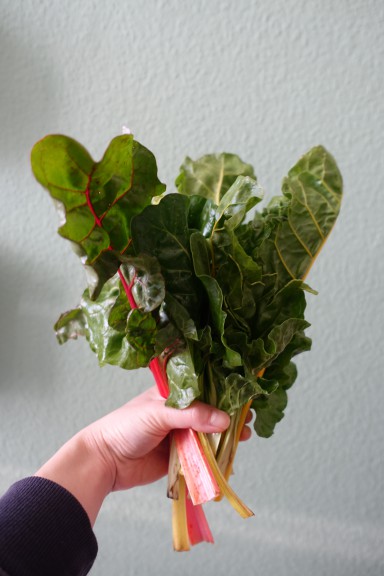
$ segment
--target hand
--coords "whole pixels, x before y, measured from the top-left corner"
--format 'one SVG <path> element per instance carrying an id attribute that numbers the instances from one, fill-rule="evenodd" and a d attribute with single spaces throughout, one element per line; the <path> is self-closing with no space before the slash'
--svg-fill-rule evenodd
<path id="1" fill-rule="evenodd" d="M 222 432 L 229 426 L 229 416 L 223 412 L 200 402 L 194 402 L 189 408 L 182 410 L 166 407 L 163 399 L 159 394 L 156 388 L 152 387 L 117 410 L 99 420 L 84 430 L 85 440 L 106 465 L 111 478 L 111 490 L 121 490 L 155 481 L 167 473 L 169 452 L 169 431 L 179 428 L 191 428 L 203 432 Z"/>
<path id="2" fill-rule="evenodd" d="M 187 409 L 181 410 L 166 407 L 155 386 L 118 409 L 85 428 L 68 441 L 54 456 L 39 469 L 36 475 L 58 483 L 74 495 L 86 511 L 92 526 L 106 496 L 113 491 L 151 482 L 166 474 L 168 463 L 168 435 L 171 430 L 179 428 L 191 428 L 203 432 L 222 432 L 229 426 L 229 416 L 223 412 L 203 403 L 195 402 Z M 243 434 L 244 439 L 248 436 L 250 431 L 245 427 Z"/>

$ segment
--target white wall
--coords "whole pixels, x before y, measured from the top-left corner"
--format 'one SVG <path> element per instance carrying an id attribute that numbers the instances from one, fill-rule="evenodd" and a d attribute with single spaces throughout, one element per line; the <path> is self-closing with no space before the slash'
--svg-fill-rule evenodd
<path id="1" fill-rule="evenodd" d="M 345 177 L 345 199 L 340 220 L 308 280 L 320 295 L 309 299 L 308 318 L 312 323 L 313 351 L 299 359 L 300 377 L 292 391 L 286 416 L 270 440 L 252 439 L 240 449 L 233 485 L 256 513 L 253 519 L 241 521 L 226 503 L 208 505 L 207 511 L 217 544 L 197 547 L 189 554 L 176 554 L 171 549 L 170 510 L 163 483 L 109 497 L 95 527 L 101 549 L 91 575 L 193 575 L 252 573 L 267 576 L 325 575 L 342 576 L 380 576 L 384 571 L 383 438 L 383 263 L 384 3 L 380 0 L 186 0 L 78 0 L 1 0 L 0 5 L 0 423 L 0 489 L 37 468 L 60 444 L 85 424 L 133 396 L 152 381 L 147 371 L 130 373 L 111 368 L 100 369 L 85 342 L 58 347 L 51 327 L 59 313 L 76 304 L 85 283 L 82 268 L 66 243 L 56 235 L 57 217 L 47 194 L 34 182 L 29 165 L 29 152 L 34 142 L 47 133 L 61 132 L 79 139 L 98 159 L 111 138 L 127 123 L 137 138 L 157 155 L 161 178 L 171 186 L 183 158 L 221 150 L 235 152 L 253 165 L 268 195 L 277 193 L 286 170 L 310 147 L 321 142 L 334 154 Z"/>

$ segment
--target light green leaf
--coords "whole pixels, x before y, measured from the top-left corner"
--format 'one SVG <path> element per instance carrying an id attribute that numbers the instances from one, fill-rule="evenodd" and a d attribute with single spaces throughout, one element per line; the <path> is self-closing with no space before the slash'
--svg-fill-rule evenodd
<path id="1" fill-rule="evenodd" d="M 263 193 L 261 189 L 257 184 L 255 180 L 247 176 L 239 176 L 221 199 L 216 211 L 216 221 L 219 222 L 223 216 L 227 219 L 225 224 L 227 228 L 234 230 L 243 220 L 247 212 L 259 202 L 263 199 Z"/>
<path id="2" fill-rule="evenodd" d="M 260 381 L 256 378 L 245 377 L 233 371 L 225 380 L 218 404 L 218 408 L 232 414 L 243 406 L 249 401 L 260 395 L 264 395 L 268 393 L 260 385 Z"/>
<path id="3" fill-rule="evenodd" d="M 91 297 L 96 297 L 105 281 L 116 272 L 120 264 L 120 256 L 129 246 L 131 239 L 130 225 L 132 218 L 151 202 L 152 197 L 162 192 L 165 187 L 157 178 L 157 168 L 155 159 L 151 152 L 134 140 L 132 135 L 124 135 L 114 138 L 109 145 L 101 161 L 96 163 L 82 145 L 72 139 L 62 135 L 50 135 L 39 141 L 34 147 L 31 154 L 32 169 L 36 178 L 49 192 L 58 207 L 61 223 L 59 234 L 76 245 L 76 251 L 86 266 L 91 269 L 89 286 Z"/>
<path id="4" fill-rule="evenodd" d="M 231 154 L 224 153 L 207 155 L 195 161 L 187 157 L 180 169 L 180 174 L 176 180 L 176 185 L 180 193 L 190 196 L 195 195 L 201 196 L 212 201 L 215 205 L 219 205 L 222 198 L 235 181 L 239 175 L 247 176 L 256 179 L 252 166 L 243 162 L 238 156 Z"/>
<path id="5" fill-rule="evenodd" d="M 170 393 L 166 403 L 169 406 L 177 408 L 185 408 L 190 405 L 192 401 L 200 397 L 202 389 L 202 383 L 200 380 L 199 375 L 196 371 L 191 352 L 192 348 L 188 347 L 175 355 L 171 356 L 167 363 L 167 374 Z"/>
<path id="6" fill-rule="evenodd" d="M 291 170 L 283 182 L 283 197 L 273 200 L 261 215 L 256 215 L 254 226 L 260 230 L 264 227 L 267 231 L 259 233 L 266 240 L 260 245 L 259 254 L 269 271 L 274 271 L 277 275 L 277 281 L 279 288 L 292 279 L 304 279 L 309 271 L 332 229 L 339 213 L 342 195 L 342 178 L 333 157 L 323 147 L 319 146 L 309 151 Z"/>

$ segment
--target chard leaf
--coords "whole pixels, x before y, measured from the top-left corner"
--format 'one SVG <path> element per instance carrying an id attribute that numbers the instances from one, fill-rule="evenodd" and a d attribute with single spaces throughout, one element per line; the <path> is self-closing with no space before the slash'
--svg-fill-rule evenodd
<path id="1" fill-rule="evenodd" d="M 199 374 L 196 370 L 192 354 L 193 346 L 188 346 L 184 350 L 170 357 L 167 363 L 167 374 L 170 393 L 166 403 L 169 406 L 176 408 L 186 408 L 196 399 L 200 397 L 202 390 L 202 385 Z"/>
<path id="2" fill-rule="evenodd" d="M 157 329 L 155 318 L 151 314 L 150 312 L 145 312 L 137 308 L 130 311 L 127 319 L 126 336 L 129 343 L 137 352 L 140 356 L 140 364 L 146 366 L 154 356 L 155 352 L 155 345 Z"/>
<path id="3" fill-rule="evenodd" d="M 302 319 L 290 318 L 280 324 L 273 327 L 266 337 L 260 337 L 250 343 L 247 352 L 247 366 L 250 371 L 256 375 L 263 369 L 272 364 L 290 343 L 295 335 L 302 332 L 309 326 L 308 322 Z"/>
<path id="4" fill-rule="evenodd" d="M 190 197 L 190 202 L 188 214 L 188 227 L 193 230 L 194 229 L 199 231 L 206 237 L 210 237 L 216 222 L 216 212 L 217 208 L 215 204 L 210 200 L 201 196 L 194 195 Z"/>
<path id="5" fill-rule="evenodd" d="M 289 172 L 283 183 L 283 196 L 272 201 L 263 212 L 255 217 L 254 229 L 261 240 L 259 255 L 269 271 L 276 273 L 277 286 L 281 287 L 292 279 L 304 279 L 332 229 L 339 213 L 342 194 L 342 178 L 333 157 L 323 147 L 319 146 L 310 150 Z"/>
<path id="6" fill-rule="evenodd" d="M 152 205 L 147 207 L 137 216 L 132 220 L 132 233 L 133 243 L 136 253 L 147 254 L 156 257 L 159 262 L 167 291 L 186 309 L 194 320 L 201 309 L 201 290 L 198 282 L 194 275 L 192 260 L 189 246 L 190 232 L 187 219 L 188 215 L 189 201 L 187 197 L 176 194 L 169 194 L 162 199 L 158 205 Z"/>
<path id="7" fill-rule="evenodd" d="M 147 254 L 144 254 L 139 256 L 127 258 L 120 268 L 123 275 L 128 284 L 132 286 L 131 291 L 137 306 L 145 312 L 149 312 L 154 310 L 160 306 L 163 302 L 165 297 L 165 286 L 164 279 L 161 273 L 161 268 L 157 259 Z"/>
<path id="8" fill-rule="evenodd" d="M 117 274 L 105 283 L 98 297 L 94 301 L 90 298 L 88 288 L 84 293 L 78 308 L 61 316 L 55 326 L 59 341 L 64 342 L 70 337 L 74 338 L 80 335 L 85 335 L 93 352 L 97 355 L 100 366 L 110 364 L 119 366 L 125 369 L 134 369 L 147 366 L 150 359 L 147 342 L 153 343 L 151 329 L 153 325 L 148 326 L 145 322 L 140 326 L 146 329 L 145 341 L 141 342 L 136 338 L 135 329 L 140 323 L 136 311 L 132 311 L 118 275 Z M 127 319 L 132 312 L 134 312 L 128 325 L 128 334 L 132 339 L 133 345 L 127 336 Z"/>
<path id="9" fill-rule="evenodd" d="M 80 336 L 86 336 L 86 319 L 81 308 L 80 307 L 64 313 L 60 316 L 54 327 L 57 339 L 60 344 L 66 343 L 69 339 L 76 339 Z"/>
<path id="10" fill-rule="evenodd" d="M 254 424 L 254 428 L 259 437 L 269 438 L 273 433 L 276 425 L 284 416 L 284 411 L 287 405 L 288 400 L 287 389 L 292 386 L 297 376 L 297 371 L 295 363 L 291 362 L 279 370 L 275 369 L 270 376 L 277 379 L 266 378 L 261 380 L 262 385 L 267 385 L 273 383 L 277 387 L 270 395 L 261 395 L 255 398 L 252 403 L 252 408 L 254 409 L 256 416 Z"/>
<path id="11" fill-rule="evenodd" d="M 168 357 L 172 354 L 176 354 L 185 348 L 184 341 L 181 333 L 175 325 L 170 322 L 162 326 L 158 327 L 155 338 L 155 356 L 159 356 L 163 354 Z"/>
<path id="12" fill-rule="evenodd" d="M 225 323 L 227 315 L 223 308 L 223 295 L 219 284 L 215 278 L 210 275 L 210 257 L 208 249 L 208 241 L 198 232 L 191 234 L 191 249 L 195 273 L 202 283 L 206 291 L 208 297 L 210 314 L 212 319 L 212 324 L 224 346 L 225 352 L 225 356 L 228 366 L 234 367 L 242 365 L 242 362 L 240 354 L 228 346 L 225 337 Z"/>
<path id="13" fill-rule="evenodd" d="M 259 202 L 263 199 L 263 193 L 261 189 L 257 184 L 256 181 L 248 176 L 238 176 L 235 181 L 219 202 L 216 212 L 216 221 L 219 222 L 223 216 L 227 218 L 226 227 L 234 230 L 243 220 L 247 212 Z"/>
<path id="14" fill-rule="evenodd" d="M 306 302 L 303 282 L 299 280 L 292 280 L 277 292 L 273 293 L 271 297 L 260 299 L 259 303 L 257 319 L 254 319 L 253 334 L 263 335 L 274 326 L 278 325 L 291 318 L 299 319 L 303 319 L 306 306 Z"/>
<path id="15" fill-rule="evenodd" d="M 178 300 L 169 293 L 166 296 L 164 309 L 165 313 L 186 339 L 198 340 L 198 334 L 195 322 L 193 321 L 185 307 L 180 304 Z"/>
<path id="16" fill-rule="evenodd" d="M 190 196 L 197 195 L 210 200 L 218 206 L 222 198 L 235 181 L 238 176 L 249 176 L 255 180 L 254 170 L 252 166 L 243 162 L 237 155 L 223 153 L 207 155 L 195 161 L 187 157 L 181 167 L 181 171 L 176 181 L 176 185 L 180 193 Z"/>
<path id="17" fill-rule="evenodd" d="M 275 385 L 278 384 L 274 391 L 267 396 L 261 396 L 253 400 L 252 407 L 255 411 L 256 415 L 254 426 L 255 430 L 258 435 L 266 438 L 271 436 L 277 423 L 283 418 L 288 399 L 287 391 L 295 381 L 297 376 L 297 370 L 295 364 L 291 361 L 293 357 L 300 353 L 310 350 L 311 346 L 311 340 L 302 332 L 298 332 L 294 336 L 289 344 L 273 363 L 266 368 L 261 384 L 263 388 L 268 388 L 271 384 Z"/>
<path id="18" fill-rule="evenodd" d="M 82 145 L 74 140 L 62 135 L 50 135 L 39 141 L 34 147 L 31 154 L 32 169 L 37 180 L 47 189 L 57 205 L 61 222 L 59 234 L 73 243 L 85 266 L 92 269 L 88 276 L 91 297 L 96 297 L 105 281 L 116 272 L 120 264 L 120 254 L 126 250 L 131 240 L 130 226 L 132 217 L 150 203 L 152 197 L 161 193 L 165 189 L 157 177 L 157 168 L 155 159 L 151 152 L 134 140 L 132 135 L 124 135 L 114 138 L 109 145 L 101 161 L 96 163 Z"/>
<path id="19" fill-rule="evenodd" d="M 245 377 L 235 372 L 233 372 L 227 376 L 222 386 L 223 389 L 217 407 L 231 414 L 238 410 L 249 401 L 261 395 L 269 394 L 265 389 L 261 387 L 259 378 Z"/>

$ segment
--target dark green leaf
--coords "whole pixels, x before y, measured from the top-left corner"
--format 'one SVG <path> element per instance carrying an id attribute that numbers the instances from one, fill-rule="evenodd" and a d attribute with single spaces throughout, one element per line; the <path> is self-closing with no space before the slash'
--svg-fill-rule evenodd
<path id="1" fill-rule="evenodd" d="M 302 319 L 291 318 L 286 320 L 279 325 L 275 325 L 265 338 L 260 337 L 252 341 L 247 350 L 247 360 L 248 368 L 255 375 L 268 366 L 281 354 L 291 341 L 296 334 L 301 332 L 309 326 L 309 323 Z"/>
<path id="2" fill-rule="evenodd" d="M 194 274 L 192 260 L 189 245 L 190 232 L 187 219 L 189 204 L 189 198 L 176 194 L 169 194 L 163 198 L 159 204 L 146 207 L 141 214 L 135 217 L 132 222 L 132 232 L 134 247 L 137 253 L 143 253 L 154 256 L 158 259 L 165 282 L 166 291 L 170 293 L 188 312 L 192 319 L 197 320 L 201 307 L 201 290 Z"/>
<path id="3" fill-rule="evenodd" d="M 252 407 L 255 411 L 256 415 L 254 426 L 256 433 L 260 436 L 266 438 L 270 437 L 273 433 L 276 425 L 284 416 L 284 411 L 287 405 L 288 399 L 286 390 L 293 384 L 297 376 L 297 369 L 291 361 L 288 365 L 280 368 L 279 366 L 272 371 L 269 375 L 270 380 L 274 385 L 278 384 L 278 386 L 271 394 L 255 398 L 252 403 Z M 261 385 L 267 385 L 268 378 L 261 379 Z"/>
<path id="4" fill-rule="evenodd" d="M 130 311 L 127 321 L 126 332 L 126 336 L 129 343 L 136 351 L 139 356 L 141 365 L 148 365 L 155 352 L 155 344 L 157 328 L 156 321 L 153 317 L 150 312 L 145 312 L 137 308 Z"/>
<path id="5" fill-rule="evenodd" d="M 198 232 L 191 234 L 191 250 L 193 257 L 193 262 L 196 276 L 200 279 L 206 291 L 209 301 L 210 307 L 209 309 L 213 327 L 221 340 L 225 348 L 225 356 L 228 366 L 234 367 L 242 365 L 241 356 L 227 345 L 225 337 L 225 323 L 227 315 L 223 308 L 223 295 L 220 287 L 215 278 L 210 275 L 210 255 L 207 240 Z"/>
<path id="6" fill-rule="evenodd" d="M 122 265 L 120 269 L 128 285 L 132 286 L 131 291 L 137 306 L 146 312 L 152 311 L 159 307 L 163 302 L 165 297 L 165 286 L 164 279 L 161 273 L 161 268 L 157 259 L 149 254 L 143 254 L 136 257 L 127 258 Z"/>

